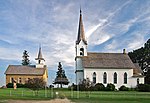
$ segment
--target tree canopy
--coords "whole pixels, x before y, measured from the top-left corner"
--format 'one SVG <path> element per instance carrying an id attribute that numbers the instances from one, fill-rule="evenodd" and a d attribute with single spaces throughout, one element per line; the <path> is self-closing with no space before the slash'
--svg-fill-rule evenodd
<path id="1" fill-rule="evenodd" d="M 24 50 L 22 58 L 23 58 L 22 63 L 22 65 L 30 65 L 31 64 L 29 58 L 28 52 L 25 50 Z"/>
<path id="2" fill-rule="evenodd" d="M 30 79 L 25 83 L 26 87 L 34 91 L 37 91 L 37 95 L 38 95 L 38 91 L 46 86 L 46 82 L 41 78 L 32 78 L 34 79 Z"/>
<path id="3" fill-rule="evenodd" d="M 62 68 L 61 62 L 59 62 L 58 69 L 58 71 L 56 73 L 56 77 L 53 84 L 60 84 L 60 85 L 62 89 L 62 85 L 68 85 L 69 82 L 65 74 L 65 72 Z"/>

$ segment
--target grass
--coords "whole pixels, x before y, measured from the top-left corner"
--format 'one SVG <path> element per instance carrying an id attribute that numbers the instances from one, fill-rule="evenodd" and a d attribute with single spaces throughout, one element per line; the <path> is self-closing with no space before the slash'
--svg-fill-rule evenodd
<path id="1" fill-rule="evenodd" d="M 74 102 L 81 103 L 150 103 L 150 92 L 138 92 L 134 91 L 124 92 L 107 92 L 101 91 L 85 92 L 81 92 L 80 91 L 79 96 L 77 91 L 71 91 L 67 89 L 61 89 L 47 90 L 40 90 L 38 96 L 35 95 L 34 92 L 29 89 L 25 88 L 19 88 L 16 90 L 11 89 L 7 88 L 8 89 L 0 89 L 0 103 L 5 103 L 5 100 L 11 99 L 31 100 L 49 100 L 55 98 L 67 98 Z M 58 94 L 55 93 L 57 92 Z M 44 94 L 46 93 L 46 95 Z"/>
<path id="2" fill-rule="evenodd" d="M 149 103 L 150 101 L 150 93 L 133 92 L 132 92 L 92 92 L 89 97 L 90 98 L 82 96 L 86 94 L 83 93 L 83 95 L 82 93 L 79 99 L 73 99 L 74 102 L 87 103 Z"/>

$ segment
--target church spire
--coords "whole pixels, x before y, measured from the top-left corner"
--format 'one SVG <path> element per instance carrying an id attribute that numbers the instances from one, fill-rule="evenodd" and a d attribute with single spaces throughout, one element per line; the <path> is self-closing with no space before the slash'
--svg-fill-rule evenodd
<path id="1" fill-rule="evenodd" d="M 82 14 L 81 7 L 80 8 L 80 14 L 79 23 L 78 34 L 76 42 L 76 44 L 80 44 L 79 43 L 82 39 L 83 41 L 87 46 L 87 42 L 85 38 L 84 29 L 82 18 Z"/>
<path id="2" fill-rule="evenodd" d="M 45 60 L 42 56 L 41 46 L 40 45 L 38 56 L 38 57 L 34 59 L 37 60 L 38 60 L 38 64 L 40 64 L 42 59 L 43 60 L 45 61 Z"/>

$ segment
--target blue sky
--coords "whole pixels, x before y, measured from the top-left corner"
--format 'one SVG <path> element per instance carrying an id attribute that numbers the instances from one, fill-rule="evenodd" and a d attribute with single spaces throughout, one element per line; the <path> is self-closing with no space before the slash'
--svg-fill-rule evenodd
<path id="1" fill-rule="evenodd" d="M 57 69 L 58 62 L 62 62 L 63 68 L 64 68 L 68 78 L 73 82 L 75 82 L 75 44 L 77 34 L 79 18 L 79 14 L 80 4 L 82 8 L 83 20 L 85 30 L 85 34 L 88 41 L 88 50 L 95 52 L 121 52 L 124 47 L 128 52 L 138 48 L 142 46 L 150 37 L 150 0 L 0 0 L 0 75 L 0 86 L 5 85 L 5 77 L 4 73 L 6 69 L 9 64 L 21 64 L 23 50 L 27 50 L 29 52 L 31 64 L 35 64 L 35 59 L 37 56 L 39 44 L 43 45 L 42 46 L 42 52 L 48 66 L 49 78 L 49 85 L 55 77 Z"/>

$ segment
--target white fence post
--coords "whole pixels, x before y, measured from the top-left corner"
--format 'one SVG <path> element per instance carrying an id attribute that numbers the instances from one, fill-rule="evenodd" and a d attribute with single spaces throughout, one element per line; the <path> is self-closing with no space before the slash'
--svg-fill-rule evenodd
<path id="1" fill-rule="evenodd" d="M 10 92 L 10 97 L 12 94 L 11 93 L 11 89 Z"/>

